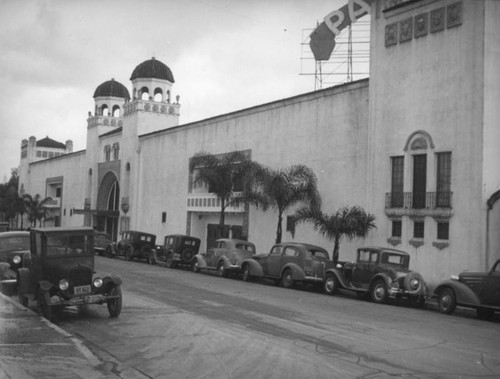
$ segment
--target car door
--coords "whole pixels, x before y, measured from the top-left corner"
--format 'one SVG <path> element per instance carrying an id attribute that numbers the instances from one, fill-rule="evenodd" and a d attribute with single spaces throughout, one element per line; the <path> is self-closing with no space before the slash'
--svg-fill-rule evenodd
<path id="1" fill-rule="evenodd" d="M 369 284 L 374 274 L 375 267 L 378 262 L 379 255 L 378 251 L 374 250 L 366 249 L 360 249 L 358 252 L 358 260 L 353 271 L 353 284 L 359 287 L 367 287 Z"/>
<path id="2" fill-rule="evenodd" d="M 488 305 L 492 305 L 499 306 L 500 304 L 500 261 L 497 261 L 490 272 L 485 276 L 482 288 L 482 302 Z"/>
<path id="3" fill-rule="evenodd" d="M 283 250 L 283 246 L 274 246 L 271 250 L 269 255 L 260 262 L 265 276 L 276 277 L 280 277 L 281 262 L 281 258 Z"/>

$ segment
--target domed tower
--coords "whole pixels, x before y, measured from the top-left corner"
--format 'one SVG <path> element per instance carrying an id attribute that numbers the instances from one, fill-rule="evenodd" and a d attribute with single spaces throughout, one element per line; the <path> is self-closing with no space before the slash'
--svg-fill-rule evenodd
<path id="1" fill-rule="evenodd" d="M 124 111 L 125 118 L 134 113 L 138 116 L 137 123 L 137 133 L 139 135 L 175 126 L 179 124 L 179 113 L 180 105 L 178 96 L 173 99 L 172 92 L 172 86 L 175 81 L 172 72 L 169 67 L 153 57 L 138 65 L 133 71 L 130 78 L 133 87 L 132 94 L 132 102 L 126 105 Z"/>

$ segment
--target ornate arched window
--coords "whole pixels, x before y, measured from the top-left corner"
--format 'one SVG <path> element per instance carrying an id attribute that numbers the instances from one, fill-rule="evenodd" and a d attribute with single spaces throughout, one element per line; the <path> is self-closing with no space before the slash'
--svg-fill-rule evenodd
<path id="1" fill-rule="evenodd" d="M 110 145 L 106 145 L 104 148 L 105 160 L 107 162 L 109 162 L 111 159 L 111 147 Z"/>
<path id="2" fill-rule="evenodd" d="M 119 158 L 119 143 L 115 142 L 112 147 L 113 153 L 113 160 L 118 160 Z"/>

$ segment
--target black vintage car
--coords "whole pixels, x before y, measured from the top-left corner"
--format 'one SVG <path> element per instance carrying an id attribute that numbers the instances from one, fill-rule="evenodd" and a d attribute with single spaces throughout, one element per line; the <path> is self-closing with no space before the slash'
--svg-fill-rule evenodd
<path id="1" fill-rule="evenodd" d="M 385 303 L 389 297 L 398 298 L 406 298 L 414 305 L 423 305 L 428 295 L 428 287 L 420 274 L 409 269 L 410 256 L 406 252 L 394 249 L 381 247 L 364 247 L 357 250 L 357 262 L 340 262 L 336 267 L 328 269 L 324 285 L 324 290 L 326 294 L 332 295 L 339 289 L 354 291 L 360 297 L 370 296 L 373 302 L 380 303 Z"/>
<path id="2" fill-rule="evenodd" d="M 30 233 L 25 231 L 0 232 L 0 274 L 1 288 L 2 292 L 8 295 L 14 294 L 17 283 L 17 270 L 25 265 L 29 265 L 30 259 Z"/>
<path id="3" fill-rule="evenodd" d="M 157 246 L 154 255 L 154 263 L 165 264 L 166 267 L 171 268 L 175 268 L 180 265 L 191 267 L 193 259 L 199 250 L 201 240 L 195 237 L 179 234 L 165 235 L 163 246 Z"/>
<path id="4" fill-rule="evenodd" d="M 150 264 L 154 263 L 154 252 L 156 248 L 155 241 L 156 243 L 156 236 L 152 234 L 133 230 L 122 232 L 122 238 L 118 243 L 110 245 L 105 254 L 110 258 L 116 256 L 124 256 L 126 260 L 130 261 L 135 258 L 147 260 Z"/>
<path id="5" fill-rule="evenodd" d="M 462 272 L 457 276 L 453 276 L 449 279 L 442 282 L 435 288 L 433 297 L 437 298 L 439 311 L 446 314 L 452 314 L 458 306 L 476 309 L 478 317 L 482 319 L 489 319 L 493 318 L 495 312 L 500 312 L 500 260 L 497 260 L 494 264 L 489 272 Z"/>
<path id="6" fill-rule="evenodd" d="M 118 317 L 122 309 L 121 279 L 117 276 L 94 276 L 94 230 L 86 227 L 73 228 L 52 227 L 48 228 L 33 228 L 30 232 L 31 256 L 31 266 L 18 269 L 18 295 L 20 303 L 27 306 L 30 299 L 36 301 L 41 314 L 48 319 L 52 319 L 53 309 L 88 304 L 106 304 L 111 317 Z"/>

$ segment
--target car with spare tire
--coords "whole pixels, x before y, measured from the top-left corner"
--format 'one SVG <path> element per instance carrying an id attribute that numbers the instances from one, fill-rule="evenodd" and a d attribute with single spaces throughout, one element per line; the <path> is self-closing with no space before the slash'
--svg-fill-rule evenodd
<path id="1" fill-rule="evenodd" d="M 149 264 L 154 264 L 154 252 L 156 248 L 156 235 L 144 232 L 132 230 L 129 230 L 122 232 L 120 240 L 115 244 L 110 244 L 105 255 L 111 258 L 117 256 L 123 256 L 127 261 L 131 261 L 134 259 L 139 259 L 146 260 Z"/>
<path id="2" fill-rule="evenodd" d="M 191 267 L 196 254 L 198 254 L 201 241 L 199 238 L 181 234 L 173 234 L 165 236 L 163 245 L 157 246 L 154 252 L 154 259 L 155 263 L 162 264 L 169 268 L 175 268 L 179 266 Z"/>

